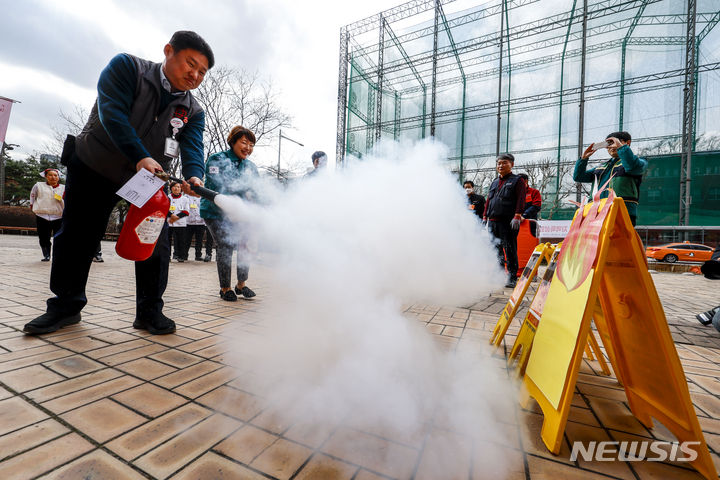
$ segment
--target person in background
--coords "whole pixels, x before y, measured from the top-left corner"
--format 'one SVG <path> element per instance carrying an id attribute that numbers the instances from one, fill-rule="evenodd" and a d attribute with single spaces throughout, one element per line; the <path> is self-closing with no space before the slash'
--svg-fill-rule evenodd
<path id="1" fill-rule="evenodd" d="M 474 193 L 475 184 L 470 180 L 466 180 L 463 184 L 463 188 L 465 189 L 467 196 L 468 204 L 468 208 L 474 212 L 478 217 L 481 220 L 483 215 L 485 204 L 485 199 L 482 195 Z"/>
<path id="2" fill-rule="evenodd" d="M 713 253 L 710 260 L 705 262 L 701 268 L 701 271 L 706 278 L 713 280 L 720 280 L 720 244 L 718 244 Z M 715 328 L 720 331 L 720 305 L 719 305 L 705 312 L 696 315 L 696 319 L 703 325 L 708 325 L 712 323 Z"/>
<path id="3" fill-rule="evenodd" d="M 608 189 L 612 188 L 617 196 L 622 197 L 628 212 L 632 225 L 636 226 L 640 188 L 641 182 L 648 165 L 646 160 L 635 155 L 631 149 L 631 135 L 627 132 L 622 131 L 610 133 L 606 138 L 608 144 L 606 148 L 611 157 L 601 166 L 591 169 L 587 169 L 588 160 L 596 152 L 595 144 L 591 144 L 584 152 L 581 158 L 576 161 L 573 178 L 576 182 L 587 183 L 595 183 L 599 188 L 609 181 L 608 188 L 600 194 L 600 198 L 607 198 L 609 193 Z"/>
<path id="4" fill-rule="evenodd" d="M 167 220 L 170 226 L 169 231 L 169 241 L 172 246 L 174 238 L 174 255 L 171 257 L 180 262 L 185 262 L 188 258 L 189 243 L 187 239 L 187 217 L 189 216 L 190 204 L 189 197 L 182 194 L 182 184 L 175 182 L 170 184 L 171 190 L 171 194 L 169 195 L 170 203 Z"/>
<path id="5" fill-rule="evenodd" d="M 322 151 L 317 151 L 312 154 L 311 158 L 313 165 L 313 169 L 305 175 L 307 177 L 316 175 L 319 171 L 327 166 L 327 155 Z"/>
<path id="6" fill-rule="evenodd" d="M 94 252 L 107 227 L 108 219 L 119 198 L 116 191 L 143 168 L 151 172 L 162 171 L 169 168 L 173 159 L 179 158 L 184 179 L 182 190 L 191 195 L 190 184 L 203 186 L 204 168 L 203 133 L 205 126 L 205 113 L 190 91 L 201 85 L 207 71 L 214 65 L 214 56 L 210 47 L 196 32 L 177 31 L 163 49 L 164 61 L 157 63 L 124 53 L 116 55 L 103 70 L 97 83 L 97 99 L 82 131 L 64 151 L 63 158 L 67 165 L 67 189 L 62 225 L 55 238 L 49 287 L 56 296 L 48 299 L 46 312 L 25 325 L 23 331 L 34 335 L 49 333 L 81 321 L 81 311 L 87 303 L 86 286 Z M 135 262 L 136 312 L 133 328 L 146 330 L 151 334 L 169 334 L 176 331 L 175 322 L 163 314 L 163 295 L 167 286 L 170 255 L 167 228 L 165 223 L 151 257 L 144 261 Z"/>
<path id="7" fill-rule="evenodd" d="M 96 263 L 103 263 L 104 261 L 103 256 L 102 258 L 101 244 L 102 243 L 98 242 L 98 245 L 94 255 L 92 261 Z"/>
<path id="8" fill-rule="evenodd" d="M 537 220 L 539 211 L 541 210 L 542 204 L 542 198 L 540 192 L 536 189 L 529 186 L 529 176 L 525 173 L 521 173 L 517 175 L 525 180 L 526 186 L 526 195 L 524 211 L 522 215 L 523 219 L 530 219 Z M 530 232 L 533 237 L 537 237 L 536 233 L 537 229 L 537 222 L 530 222 L 529 229 L 530 227 Z"/>
<path id="9" fill-rule="evenodd" d="M 507 269 L 508 280 L 504 287 L 514 288 L 517 281 L 518 262 L 517 247 L 517 238 L 524 210 L 526 194 L 526 185 L 523 179 L 512 173 L 514 158 L 513 154 L 505 153 L 498 157 L 496 163 L 496 169 L 499 175 L 491 184 L 486 203 L 483 219 L 487 224 L 492 235 L 496 238 L 499 264 Z"/>
<path id="10" fill-rule="evenodd" d="M 206 254 L 203 260 L 205 262 L 210 262 L 212 259 L 212 253 L 214 246 L 214 240 L 212 235 L 206 224 L 204 226 L 205 244 L 205 250 Z"/>
<path id="11" fill-rule="evenodd" d="M 201 202 L 200 213 L 213 237 L 217 248 L 217 270 L 221 289 L 219 295 L 224 301 L 237 301 L 237 294 L 249 299 L 257 294 L 246 285 L 249 274 L 250 255 L 248 250 L 247 243 L 249 233 L 246 225 L 231 222 L 213 202 L 203 198 Z M 252 185 L 258 177 L 258 170 L 254 163 L 248 159 L 253 150 L 256 138 L 253 132 L 241 126 L 234 126 L 227 136 L 228 150 L 211 155 L 206 162 L 206 187 L 222 194 L 238 196 L 246 201 L 254 201 L 255 195 Z M 232 252 L 237 248 L 237 282 L 233 292 L 231 285 L 232 271 Z"/>
<path id="12" fill-rule="evenodd" d="M 43 257 L 40 261 L 45 262 L 50 261 L 51 253 L 51 239 L 60 229 L 62 222 L 62 216 L 64 208 L 64 200 L 65 186 L 60 183 L 60 174 L 58 170 L 53 168 L 48 168 L 40 174 L 46 180 L 36 183 L 32 188 L 30 194 L 30 208 L 36 216 L 36 223 L 39 242 Z"/>
<path id="13" fill-rule="evenodd" d="M 189 214 L 187 218 L 187 242 L 188 247 L 186 251 L 187 252 L 194 238 L 195 244 L 195 261 L 203 261 L 210 262 L 212 253 L 212 237 L 207 228 L 204 221 L 200 215 L 200 199 L 193 197 L 188 197 L 189 203 Z M 204 235 L 207 235 L 206 248 L 206 253 L 205 257 L 202 256 L 203 242 Z"/>

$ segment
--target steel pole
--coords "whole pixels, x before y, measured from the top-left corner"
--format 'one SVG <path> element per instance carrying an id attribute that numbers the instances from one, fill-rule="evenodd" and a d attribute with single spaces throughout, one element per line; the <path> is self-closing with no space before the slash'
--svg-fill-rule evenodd
<path id="1" fill-rule="evenodd" d="M 0 150 L 0 206 L 4 205 L 5 185 L 5 160 L 4 156 L 5 152 L 5 143 L 3 140 Z"/>
<path id="2" fill-rule="evenodd" d="M 282 135 L 282 131 L 281 128 L 279 132 L 278 153 L 277 172 L 277 176 L 278 180 L 280 180 L 280 176 L 281 156 L 281 142 L 283 137 Z"/>

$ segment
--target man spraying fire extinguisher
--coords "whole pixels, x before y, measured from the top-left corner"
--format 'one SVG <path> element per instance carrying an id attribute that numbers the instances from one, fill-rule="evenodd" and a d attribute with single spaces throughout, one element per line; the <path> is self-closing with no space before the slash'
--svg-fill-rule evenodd
<path id="1" fill-rule="evenodd" d="M 164 62 L 156 63 L 127 54 L 120 54 L 114 57 L 101 73 L 97 86 L 98 96 L 85 127 L 75 140 L 66 141 L 63 156 L 68 168 L 65 202 L 62 226 L 55 238 L 50 287 L 55 296 L 47 300 L 47 312 L 25 325 L 24 330 L 30 334 L 48 333 L 81 321 L 81 311 L 87 302 L 85 288 L 93 255 L 105 231 L 110 214 L 119 199 L 115 192 L 142 168 L 155 172 L 166 170 L 173 159 L 181 157 L 184 193 L 192 194 L 190 184 L 203 186 L 204 156 L 202 141 L 205 119 L 204 111 L 189 91 L 199 86 L 208 70 L 214 65 L 214 55 L 208 44 L 196 33 L 189 31 L 177 31 L 164 48 Z M 164 292 L 167 284 L 170 255 L 167 227 L 165 223 L 151 256 L 147 260 L 134 262 L 137 288 L 135 328 L 144 329 L 153 334 L 167 334 L 176 331 L 175 323 L 162 313 Z"/>

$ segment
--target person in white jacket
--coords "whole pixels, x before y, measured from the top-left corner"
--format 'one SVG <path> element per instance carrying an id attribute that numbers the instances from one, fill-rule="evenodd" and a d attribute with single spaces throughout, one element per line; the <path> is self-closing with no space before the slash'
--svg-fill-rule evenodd
<path id="1" fill-rule="evenodd" d="M 189 201 L 189 215 L 187 218 L 187 239 L 184 258 L 188 258 L 189 251 L 193 238 L 195 241 L 195 260 L 209 262 L 212 257 L 213 241 L 212 236 L 208 230 L 203 219 L 200 215 L 200 200 L 190 196 Z M 205 257 L 202 256 L 203 240 L 204 235 L 207 237 L 205 245 L 206 251 Z"/>
<path id="2" fill-rule="evenodd" d="M 45 181 L 36 183 L 33 187 L 30 194 L 30 206 L 33 212 L 36 216 L 36 222 L 39 241 L 43 256 L 41 261 L 46 262 L 50 261 L 51 247 L 51 242 L 50 238 L 60 229 L 62 221 L 62 215 L 64 208 L 64 196 L 65 186 L 60 183 L 60 175 L 58 170 L 53 168 L 49 168 L 40 174 L 45 178 Z"/>
<path id="3" fill-rule="evenodd" d="M 171 184 L 170 205 L 167 220 L 169 224 L 169 241 L 172 246 L 174 237 L 174 252 L 171 258 L 175 258 L 179 262 L 183 262 L 187 260 L 188 247 L 186 246 L 187 242 L 187 217 L 189 216 L 190 204 L 189 198 L 182 193 L 182 184 L 175 182 Z"/>

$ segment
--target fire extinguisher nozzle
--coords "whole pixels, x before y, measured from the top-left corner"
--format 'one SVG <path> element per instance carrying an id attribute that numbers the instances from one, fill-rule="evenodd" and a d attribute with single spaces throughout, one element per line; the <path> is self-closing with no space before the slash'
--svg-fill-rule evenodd
<path id="1" fill-rule="evenodd" d="M 201 186 L 195 185 L 191 185 L 191 189 L 197 194 L 203 198 L 213 202 L 215 198 L 218 194 L 218 192 L 206 188 Z"/>
<path id="2" fill-rule="evenodd" d="M 210 201 L 214 201 L 214 199 L 219 193 L 201 186 L 195 185 L 191 185 L 191 189 L 197 194 L 201 197 L 206 199 Z M 169 181 L 172 182 L 183 183 L 183 180 L 172 176 L 165 172 L 157 172 L 153 174 L 159 178 L 167 182 Z"/>

